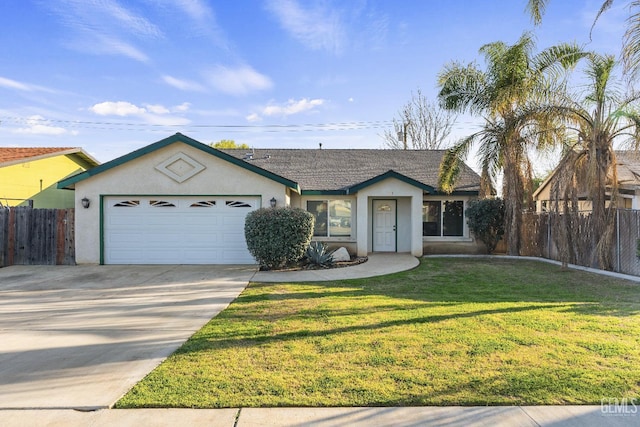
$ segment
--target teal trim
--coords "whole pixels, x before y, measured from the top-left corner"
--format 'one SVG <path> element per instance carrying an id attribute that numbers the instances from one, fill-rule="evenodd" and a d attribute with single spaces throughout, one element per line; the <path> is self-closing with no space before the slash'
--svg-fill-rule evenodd
<path id="1" fill-rule="evenodd" d="M 304 196 L 325 195 L 346 195 L 349 193 L 345 190 L 302 190 L 301 195 Z"/>
<path id="2" fill-rule="evenodd" d="M 104 266 L 104 196 L 100 194 L 100 205 L 99 226 L 100 228 L 99 233 L 100 255 L 99 264 Z"/>
<path id="3" fill-rule="evenodd" d="M 289 187 L 298 193 L 301 192 L 299 185 L 295 182 L 225 153 L 186 136 L 180 133 L 176 134 L 152 144 L 78 174 L 62 180 L 57 183 L 57 189 L 68 188 L 81 181 L 106 171 L 175 143 L 180 142 L 202 151 L 240 167 Z"/>
<path id="4" fill-rule="evenodd" d="M 347 194 L 355 193 L 362 189 L 382 181 L 390 178 L 394 178 L 413 186 L 417 187 L 431 194 L 437 193 L 437 191 L 434 187 L 430 186 L 392 170 L 390 170 L 382 174 L 377 176 L 370 179 L 354 185 L 347 189 Z"/>

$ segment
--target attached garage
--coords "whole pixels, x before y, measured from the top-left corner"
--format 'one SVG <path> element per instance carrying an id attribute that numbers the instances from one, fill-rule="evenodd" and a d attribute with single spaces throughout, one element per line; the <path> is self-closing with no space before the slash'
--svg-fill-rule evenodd
<path id="1" fill-rule="evenodd" d="M 235 196 L 231 197 L 203 196 L 104 196 L 103 207 L 104 264 L 249 264 L 255 262 L 247 249 L 244 234 L 244 223 L 247 213 L 258 208 L 260 204 L 260 197 Z"/>
<path id="2" fill-rule="evenodd" d="M 248 251 L 244 235 L 244 225 L 247 214 L 255 209 L 287 205 L 292 193 L 299 194 L 301 190 L 296 182 L 257 166 L 254 162 L 235 157 L 178 133 L 174 135 L 66 179 L 58 183 L 59 188 L 75 190 L 75 235 L 76 263 L 84 264 L 256 264 Z"/>

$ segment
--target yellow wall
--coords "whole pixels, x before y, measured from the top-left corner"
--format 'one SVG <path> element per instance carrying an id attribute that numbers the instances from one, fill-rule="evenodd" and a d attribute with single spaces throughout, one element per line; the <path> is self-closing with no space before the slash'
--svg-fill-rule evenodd
<path id="1" fill-rule="evenodd" d="M 27 205 L 27 200 L 32 199 L 34 208 L 74 208 L 74 192 L 70 190 L 60 190 L 55 187 L 59 180 L 84 170 L 80 165 L 64 155 L 57 156 L 13 165 L 0 168 L 0 204 L 12 206 Z"/>

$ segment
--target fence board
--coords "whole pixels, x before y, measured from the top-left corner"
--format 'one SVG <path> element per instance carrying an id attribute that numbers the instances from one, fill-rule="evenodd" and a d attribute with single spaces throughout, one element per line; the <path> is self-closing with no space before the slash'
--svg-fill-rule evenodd
<path id="1" fill-rule="evenodd" d="M 74 220 L 74 209 L 34 209 L 27 207 L 14 207 L 0 210 L 0 266 L 5 266 L 17 264 L 36 265 L 51 265 L 62 264 L 71 265 L 75 264 L 74 231 L 73 218 Z"/>

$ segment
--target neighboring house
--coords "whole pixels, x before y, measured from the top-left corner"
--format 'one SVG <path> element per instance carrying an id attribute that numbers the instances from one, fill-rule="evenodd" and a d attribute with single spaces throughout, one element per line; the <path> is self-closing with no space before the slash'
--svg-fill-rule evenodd
<path id="1" fill-rule="evenodd" d="M 48 147 L 36 148 L 20 148 L 0 147 L 0 206 L 31 206 L 35 208 L 74 208 L 74 193 L 59 189 L 55 186 L 60 180 L 96 166 L 100 163 L 80 148 L 52 148 Z"/>
<path id="2" fill-rule="evenodd" d="M 282 149 L 238 150 L 218 150 L 178 133 L 170 137 L 62 181 L 58 184 L 59 188 L 76 189 L 76 259 L 78 263 L 125 264 L 207 264 L 255 263 L 247 250 L 244 235 L 244 220 L 247 213 L 261 207 L 300 207 L 313 213 L 317 219 L 313 239 L 326 242 L 332 247 L 345 246 L 350 252 L 365 255 L 371 252 L 408 252 L 418 257 L 427 252 L 478 252 L 484 248 L 470 236 L 464 215 L 467 202 L 478 195 L 480 177 L 464 164 L 461 168 L 459 187 L 450 195 L 439 193 L 436 188 L 439 165 L 444 151 Z M 82 208 L 82 199 L 90 203 L 88 208 Z"/>
<path id="3" fill-rule="evenodd" d="M 618 183 L 618 190 L 617 207 L 623 209 L 640 209 L 640 152 L 634 151 L 615 151 L 617 167 Z M 550 175 L 533 194 L 537 212 L 547 212 L 553 209 L 553 199 L 551 196 L 551 190 L 554 179 L 557 173 L 557 168 Z M 589 212 L 592 208 L 591 202 L 588 198 L 587 188 L 583 185 L 579 185 L 578 196 L 578 202 L 579 210 L 583 212 Z M 607 196 L 610 200 L 610 192 L 607 192 Z"/>

